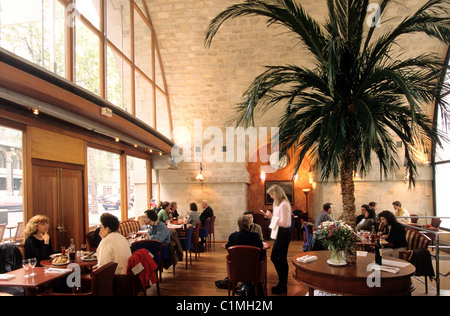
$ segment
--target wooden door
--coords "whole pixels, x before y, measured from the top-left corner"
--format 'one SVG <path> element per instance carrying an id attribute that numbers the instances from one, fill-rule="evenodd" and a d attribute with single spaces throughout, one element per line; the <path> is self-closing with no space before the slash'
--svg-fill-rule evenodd
<path id="1" fill-rule="evenodd" d="M 33 208 L 31 216 L 40 214 L 45 215 L 50 218 L 50 229 L 49 233 L 52 238 L 54 250 L 59 250 L 62 245 L 69 247 L 71 238 L 73 238 L 78 248 L 84 241 L 84 230 L 83 181 L 83 172 L 82 168 L 72 167 L 66 164 L 62 165 L 57 163 L 33 161 Z"/>

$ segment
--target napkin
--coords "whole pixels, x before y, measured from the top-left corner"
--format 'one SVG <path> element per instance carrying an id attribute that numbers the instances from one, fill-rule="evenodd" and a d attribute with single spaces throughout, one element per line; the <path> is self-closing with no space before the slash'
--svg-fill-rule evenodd
<path id="1" fill-rule="evenodd" d="M 301 263 L 305 263 L 312 262 L 318 260 L 318 258 L 319 257 L 315 256 L 305 255 L 307 256 L 303 256 L 296 259 L 297 261 L 297 262 Z"/>
<path id="2" fill-rule="evenodd" d="M 0 280 L 5 280 L 7 281 L 15 278 L 15 275 L 5 274 L 0 274 Z"/>
<path id="3" fill-rule="evenodd" d="M 46 268 L 45 273 L 60 274 L 62 274 L 72 271 L 68 269 L 66 269 L 50 268 L 48 269 L 47 270 Z"/>
<path id="4" fill-rule="evenodd" d="M 398 268 L 385 266 L 373 265 L 372 270 L 372 271 L 377 270 L 384 271 L 382 272 L 394 273 L 398 273 L 400 269 Z"/>

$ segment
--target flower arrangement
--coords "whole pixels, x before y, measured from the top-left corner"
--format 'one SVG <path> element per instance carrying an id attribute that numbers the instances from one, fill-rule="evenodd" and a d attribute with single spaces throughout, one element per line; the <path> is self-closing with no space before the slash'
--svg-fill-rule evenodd
<path id="1" fill-rule="evenodd" d="M 342 221 L 328 221 L 322 223 L 314 234 L 316 238 L 326 247 L 332 252 L 330 261 L 332 261 L 328 263 L 337 264 L 346 264 L 344 257 L 344 252 L 350 249 L 350 248 L 356 241 L 356 235 L 352 227 Z"/>

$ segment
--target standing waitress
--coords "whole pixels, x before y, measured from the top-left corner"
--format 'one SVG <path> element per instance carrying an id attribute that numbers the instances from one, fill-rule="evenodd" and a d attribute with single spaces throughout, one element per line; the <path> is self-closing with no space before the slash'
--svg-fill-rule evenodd
<path id="1" fill-rule="evenodd" d="M 267 192 L 274 201 L 273 214 L 268 211 L 267 210 L 266 215 L 271 221 L 270 227 L 272 230 L 271 238 L 275 240 L 272 251 L 271 260 L 274 265 L 278 275 L 279 280 L 277 286 L 272 288 L 272 294 L 282 294 L 287 293 L 287 284 L 289 267 L 287 257 L 288 250 L 292 237 L 291 226 L 292 216 L 291 205 L 283 189 L 279 185 L 274 185 L 269 188 Z"/>

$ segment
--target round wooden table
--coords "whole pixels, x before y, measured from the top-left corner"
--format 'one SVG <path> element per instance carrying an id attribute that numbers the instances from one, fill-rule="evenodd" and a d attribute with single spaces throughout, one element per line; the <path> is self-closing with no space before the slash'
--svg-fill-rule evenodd
<path id="1" fill-rule="evenodd" d="M 314 251 L 300 254 L 293 257 L 292 262 L 295 268 L 293 275 L 295 280 L 308 286 L 310 295 L 314 296 L 314 289 L 322 290 L 326 292 L 347 295 L 376 296 L 403 296 L 410 295 L 411 291 L 411 277 L 415 272 L 415 267 L 403 260 L 392 258 L 383 258 L 386 263 L 389 260 L 406 266 L 397 268 L 400 269 L 398 273 L 392 273 L 380 271 L 372 271 L 369 266 L 374 263 L 374 254 L 368 254 L 367 257 L 357 257 L 357 264 L 350 264 L 343 266 L 332 266 L 326 262 L 330 257 L 330 251 Z M 298 263 L 296 259 L 306 255 L 317 256 L 319 260 L 307 263 Z"/>

